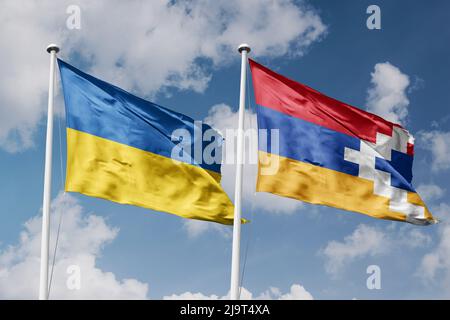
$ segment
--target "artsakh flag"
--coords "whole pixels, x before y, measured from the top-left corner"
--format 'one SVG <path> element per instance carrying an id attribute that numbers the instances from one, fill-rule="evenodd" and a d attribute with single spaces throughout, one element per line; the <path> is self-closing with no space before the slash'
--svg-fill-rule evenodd
<path id="1" fill-rule="evenodd" d="M 329 97 L 313 89 L 278 74 L 250 59 L 257 109 L 258 127 L 260 132 L 259 147 L 259 165 L 257 185 L 257 192 L 267 192 L 308 202 L 366 214 L 375 218 L 404 221 L 420 225 L 427 225 L 436 221 L 412 186 L 413 138 L 402 126 L 390 122 L 382 118 Z M 261 132 L 267 132 L 267 136 L 261 139 Z"/>

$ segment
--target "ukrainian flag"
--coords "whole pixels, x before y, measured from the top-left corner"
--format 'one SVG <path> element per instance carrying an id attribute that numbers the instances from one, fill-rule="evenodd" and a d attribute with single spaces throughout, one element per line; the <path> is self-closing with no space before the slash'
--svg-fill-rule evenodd
<path id="1" fill-rule="evenodd" d="M 105 199 L 120 203 L 134 205 L 178 215 L 182 217 L 219 222 L 225 224 L 232 224 L 234 206 L 220 185 L 220 163 L 199 160 L 194 157 L 196 146 L 200 152 L 201 158 L 207 146 L 211 149 L 212 156 L 219 151 L 222 139 L 217 133 L 211 134 L 211 128 L 206 125 L 199 125 L 188 117 L 137 97 L 119 88 L 86 74 L 65 62 L 58 59 L 64 94 L 67 128 L 67 166 L 65 190 Z M 217 148 L 211 148 L 211 144 L 206 145 L 202 138 L 206 131 L 210 132 L 209 137 Z M 181 135 L 173 134 L 180 131 Z"/>
<path id="2" fill-rule="evenodd" d="M 304 201 L 361 213 L 377 218 L 402 221 L 423 225 L 435 222 L 434 218 L 412 185 L 413 138 L 404 128 L 375 115 L 328 97 L 313 89 L 284 77 L 251 60 L 250 64 L 257 106 L 258 129 L 267 131 L 267 140 L 259 139 L 259 157 L 260 161 L 257 184 L 257 191 L 271 193 Z"/>

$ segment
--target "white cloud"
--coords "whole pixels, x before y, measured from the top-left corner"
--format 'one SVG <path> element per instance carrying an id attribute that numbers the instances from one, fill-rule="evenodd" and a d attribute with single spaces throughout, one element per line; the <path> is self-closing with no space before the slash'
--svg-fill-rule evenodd
<path id="1" fill-rule="evenodd" d="M 439 226 L 439 241 L 434 249 L 423 257 L 417 274 L 426 282 L 430 284 L 433 284 L 443 291 L 446 295 L 450 294 L 450 224 L 444 223 Z"/>
<path id="2" fill-rule="evenodd" d="M 377 63 L 374 68 L 374 72 L 371 75 L 371 80 L 372 86 L 368 89 L 367 106 L 368 111 L 372 112 L 386 119 L 395 123 L 402 123 L 406 118 L 408 114 L 408 109 L 409 101 L 406 95 L 407 88 L 410 84 L 410 80 L 408 76 L 402 73 L 399 69 L 388 62 L 383 63 Z"/>
<path id="3" fill-rule="evenodd" d="M 7 0 L 2 2 L 0 14 L 0 59 L 3 63 L 0 75 L 0 146 L 11 152 L 23 150 L 33 145 L 33 133 L 45 113 L 49 58 L 44 48 L 51 42 L 58 42 L 62 46 L 61 58 L 77 57 L 75 61 L 83 61 L 91 67 L 86 70 L 101 78 L 144 96 L 150 97 L 159 91 L 169 87 L 192 90 L 201 92 L 206 88 L 211 78 L 211 72 L 225 63 L 239 60 L 236 48 L 239 43 L 245 41 L 251 44 L 253 56 L 280 56 L 289 53 L 300 56 L 312 42 L 319 40 L 326 30 L 319 16 L 301 3 L 288 0 L 251 0 L 247 1 L 229 0 L 208 1 L 204 0 L 174 2 L 165 0 L 124 2 L 119 0 L 77 1 L 81 9 L 81 30 L 66 30 L 67 8 L 73 1 L 32 0 L 24 2 Z"/>
<path id="4" fill-rule="evenodd" d="M 46 45 L 53 41 L 61 41 L 61 37 L 57 33 L 55 23 L 65 23 L 59 19 L 55 19 L 58 15 L 58 6 L 51 6 L 43 4 L 41 9 L 39 1 L 29 1 L 22 3 L 15 1 L 3 1 L 0 13 L 0 61 L 2 61 L 0 77 L 0 144 L 4 149 L 13 152 L 31 147 L 33 143 L 33 135 L 36 125 L 41 119 L 45 106 L 44 100 L 46 91 L 48 87 L 49 65 L 49 58 L 45 50 Z M 63 6 L 61 13 L 66 12 Z"/>
<path id="5" fill-rule="evenodd" d="M 302 286 L 299 284 L 294 284 L 290 287 L 290 291 L 284 294 L 281 291 L 281 290 L 275 287 L 271 287 L 267 290 L 256 296 L 254 296 L 251 292 L 244 288 L 241 288 L 241 293 L 240 298 L 243 300 L 313 300 L 313 296 Z M 168 296 L 163 297 L 163 299 L 168 300 L 220 300 L 229 299 L 229 293 L 224 296 L 219 296 L 214 294 L 208 295 L 201 293 L 196 293 L 186 292 L 179 295 L 175 294 Z"/>
<path id="6" fill-rule="evenodd" d="M 216 223 L 206 221 L 190 219 L 183 219 L 183 225 L 187 233 L 190 238 L 195 238 L 207 232 L 214 232 L 226 238 L 230 238 L 232 234 L 232 228 L 229 226 L 223 225 Z"/>
<path id="7" fill-rule="evenodd" d="M 429 246 L 432 241 L 430 236 L 416 229 L 406 225 L 399 227 L 394 223 L 383 229 L 361 224 L 349 235 L 344 237 L 343 241 L 331 240 L 324 248 L 319 251 L 320 255 L 325 256 L 325 269 L 330 275 L 335 277 L 343 271 L 344 267 L 356 260 L 371 257 L 377 257 L 391 253 L 394 247 L 388 244 L 395 244 L 395 248 L 411 248 L 411 249 Z"/>
<path id="8" fill-rule="evenodd" d="M 219 296 L 215 294 L 207 295 L 199 292 L 195 293 L 192 293 L 188 291 L 178 295 L 177 294 L 173 294 L 169 296 L 165 296 L 164 295 L 163 300 L 228 300 L 229 298 L 229 292 L 227 295 L 223 296 Z M 245 300 L 251 300 L 253 296 L 251 292 L 244 288 L 241 288 L 241 290 L 240 299 Z"/>
<path id="9" fill-rule="evenodd" d="M 431 152 L 432 158 L 431 165 L 432 163 L 432 170 L 435 171 L 445 170 L 450 168 L 450 157 L 448 156 L 450 153 L 450 132 L 440 131 L 423 131 L 419 132 L 418 138 L 419 138 L 420 147 Z"/>
<path id="10" fill-rule="evenodd" d="M 441 198 L 444 194 L 445 192 L 446 191 L 437 185 L 433 184 L 422 184 L 417 187 L 417 191 L 425 201 L 429 201 L 434 200 Z"/>
<path id="11" fill-rule="evenodd" d="M 67 194 L 61 194 L 52 202 L 51 217 L 51 234 L 52 244 L 50 252 L 53 253 L 59 215 L 63 213 L 63 221 L 59 241 L 50 298 L 57 299 L 147 299 L 148 285 L 135 279 L 119 279 L 111 272 L 104 271 L 97 266 L 97 259 L 101 254 L 103 247 L 115 239 L 119 230 L 108 225 L 102 217 L 91 214 L 86 214 L 75 198 Z M 41 229 L 41 216 L 39 215 L 27 221 L 24 226 L 25 230 L 21 233 L 19 242 L 0 252 L 0 299 L 36 299 L 38 294 Z M 69 290 L 66 284 L 70 276 L 67 272 L 67 268 L 73 264 L 79 267 L 81 277 L 80 290 Z"/>
<path id="12" fill-rule="evenodd" d="M 432 238 L 427 234 L 424 233 L 413 227 L 415 229 L 410 229 L 407 232 L 406 229 L 400 229 L 398 235 L 391 235 L 391 239 L 395 239 L 396 243 L 400 246 L 406 247 L 411 249 L 425 247 L 429 246 L 432 242 Z"/>
<path id="13" fill-rule="evenodd" d="M 267 291 L 263 293 L 257 298 L 263 300 L 267 299 L 272 300 L 313 300 L 313 296 L 302 286 L 298 284 L 294 284 L 290 287 L 290 291 L 284 294 L 277 288 L 272 287 Z"/>
<path id="14" fill-rule="evenodd" d="M 219 300 L 219 296 L 213 294 L 209 296 L 199 292 L 197 293 L 192 293 L 188 291 L 179 295 L 174 294 L 169 296 L 164 296 L 163 299 L 166 300 Z"/>
<path id="15" fill-rule="evenodd" d="M 434 216 L 440 220 L 444 220 L 443 221 L 447 220 L 450 213 L 450 205 L 449 205 L 446 203 L 443 202 L 436 206 L 432 206 L 432 211 Z"/>
<path id="16" fill-rule="evenodd" d="M 359 225 L 352 234 L 346 236 L 342 242 L 333 240 L 328 243 L 321 253 L 325 256 L 327 260 L 325 266 L 327 272 L 333 275 L 335 275 L 340 272 L 344 265 L 349 263 L 356 258 L 368 256 L 376 256 L 382 254 L 386 249 L 384 241 L 386 237 L 384 233 L 376 228 L 365 225 Z"/>

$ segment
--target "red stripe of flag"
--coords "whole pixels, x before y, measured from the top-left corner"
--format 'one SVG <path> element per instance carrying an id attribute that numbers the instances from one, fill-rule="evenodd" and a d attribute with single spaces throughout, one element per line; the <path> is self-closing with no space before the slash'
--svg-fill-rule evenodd
<path id="1" fill-rule="evenodd" d="M 254 61 L 249 59 L 254 87 L 256 103 L 261 106 L 270 108 L 294 117 L 302 119 L 354 137 L 376 143 L 376 132 L 392 136 L 393 126 L 401 126 L 388 121 L 378 116 L 329 97 L 309 87 L 278 74 Z M 408 143 L 407 153 L 413 155 L 413 145 Z"/>

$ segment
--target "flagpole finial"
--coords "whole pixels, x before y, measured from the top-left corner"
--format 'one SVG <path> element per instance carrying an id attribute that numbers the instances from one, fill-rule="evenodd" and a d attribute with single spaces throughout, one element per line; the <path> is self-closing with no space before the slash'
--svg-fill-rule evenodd
<path id="1" fill-rule="evenodd" d="M 51 44 L 47 46 L 46 50 L 49 54 L 50 53 L 53 51 L 56 53 L 58 53 L 60 51 L 60 47 L 59 49 L 58 45 L 54 44 Z"/>
<path id="2" fill-rule="evenodd" d="M 238 50 L 241 54 L 243 52 L 241 51 L 246 51 L 248 54 L 251 50 L 251 49 L 249 45 L 245 43 L 243 43 L 239 45 Z"/>

